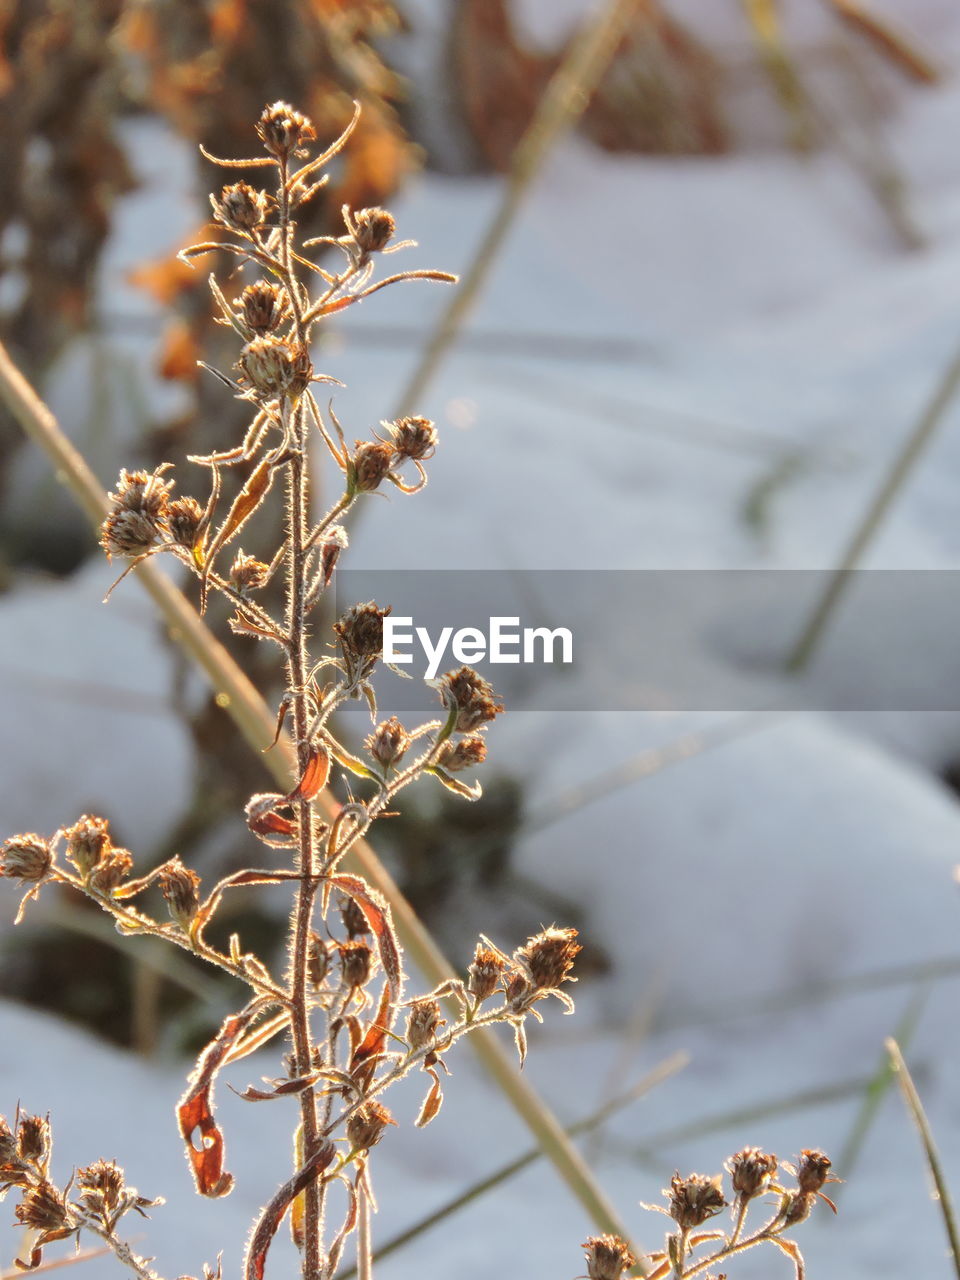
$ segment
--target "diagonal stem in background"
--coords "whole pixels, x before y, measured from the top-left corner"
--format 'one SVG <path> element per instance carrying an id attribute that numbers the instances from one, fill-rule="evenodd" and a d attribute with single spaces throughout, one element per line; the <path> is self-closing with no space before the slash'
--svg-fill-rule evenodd
<path id="1" fill-rule="evenodd" d="M 275 738 L 275 720 L 255 687 L 213 635 L 179 589 L 148 562 L 138 567 L 137 576 L 154 601 L 168 627 L 170 636 L 204 671 L 217 693 L 217 697 L 254 752 L 263 753 Z M 491 1032 L 480 1029 L 468 1039 L 486 1071 L 514 1107 L 550 1161 L 600 1230 L 618 1234 L 629 1243 L 629 1236 L 604 1193 L 553 1113 L 524 1078 Z M 4 346 L 0 343 L 0 397 L 26 433 L 50 458 L 58 480 L 69 488 L 97 527 L 107 511 L 106 494 L 81 455 L 63 434 L 55 418 L 15 366 Z M 437 986 L 454 976 L 453 970 L 374 852 L 364 839 L 355 841 L 350 854 L 366 879 L 389 900 L 400 939 L 426 979 Z M 290 739 L 283 735 L 275 749 L 262 758 L 284 792 L 292 789 L 299 777 Z M 318 798 L 321 807 L 331 816 L 337 808 L 334 798 L 324 791 Z"/>

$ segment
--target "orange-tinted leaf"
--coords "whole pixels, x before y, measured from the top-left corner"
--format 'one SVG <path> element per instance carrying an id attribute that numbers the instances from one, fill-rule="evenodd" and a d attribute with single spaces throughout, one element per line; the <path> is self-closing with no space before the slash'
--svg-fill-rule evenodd
<path id="1" fill-rule="evenodd" d="M 131 270 L 127 277 L 130 283 L 143 290 L 164 307 L 170 307 L 182 293 L 198 288 L 198 278 L 194 269 L 187 263 L 177 258 L 143 264 Z"/>
<path id="2" fill-rule="evenodd" d="M 162 378 L 172 381 L 195 382 L 198 376 L 198 364 L 199 348 L 188 324 L 182 320 L 176 320 L 166 331 L 158 363 L 158 370 Z"/>
<path id="3" fill-rule="evenodd" d="M 268 453 L 257 465 L 247 479 L 235 500 L 216 540 L 217 550 L 227 544 L 240 530 L 257 508 L 271 487 L 274 473 L 274 457 Z"/>
<path id="4" fill-rule="evenodd" d="M 188 1082 L 190 1086 L 177 1105 L 177 1116 L 181 1134 L 184 1140 L 198 1192 L 204 1196 L 219 1197 L 231 1191 L 234 1179 L 224 1168 L 224 1143 L 222 1134 L 213 1117 L 212 1102 L 214 1078 L 230 1050 L 260 1009 L 255 1005 L 242 1013 L 226 1018 L 218 1034 L 202 1053 Z M 194 1141 L 199 1132 L 199 1149 Z"/>
<path id="5" fill-rule="evenodd" d="M 439 1076 L 436 1071 L 431 1068 L 426 1069 L 433 1079 L 433 1082 L 421 1108 L 415 1123 L 417 1127 L 425 1127 L 439 1112 L 443 1097 Z"/>
<path id="6" fill-rule="evenodd" d="M 296 1198 L 334 1158 L 335 1148 L 328 1142 L 320 1148 L 292 1178 L 285 1183 L 265 1207 L 251 1237 L 244 1265 L 244 1280 L 263 1280 L 267 1251 L 290 1205 Z"/>
<path id="7" fill-rule="evenodd" d="M 312 750 L 297 787 L 287 798 L 288 803 L 313 799 L 326 784 L 329 775 L 330 763 L 330 754 L 324 745 L 318 744 Z"/>
<path id="8" fill-rule="evenodd" d="M 249 817 L 248 822 L 249 829 L 258 834 L 275 834 L 287 836 L 292 836 L 297 828 L 291 820 L 284 818 L 273 810 L 265 813 Z"/>
<path id="9" fill-rule="evenodd" d="M 374 1073 L 377 1061 L 383 1052 L 388 1032 L 394 1016 L 394 1010 L 389 985 L 385 983 L 383 988 L 377 1013 L 367 1030 L 361 1042 L 354 1047 L 350 1063 L 350 1073 L 361 1088 L 368 1085 Z"/>

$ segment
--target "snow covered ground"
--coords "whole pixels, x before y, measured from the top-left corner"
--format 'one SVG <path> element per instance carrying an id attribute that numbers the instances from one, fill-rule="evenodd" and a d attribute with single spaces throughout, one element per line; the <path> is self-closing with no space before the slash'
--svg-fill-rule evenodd
<path id="1" fill-rule="evenodd" d="M 927 247 L 904 251 L 847 161 L 832 153 L 804 161 L 760 146 L 723 159 L 603 157 L 576 140 L 559 146 L 524 210 L 462 341 L 421 406 L 442 428 L 426 494 L 370 504 L 354 532 L 351 566 L 453 569 L 822 569 L 834 563 L 863 506 L 960 344 L 960 176 L 955 139 L 960 90 L 952 77 L 935 89 L 904 90 L 884 127 Z M 522 838 L 516 870 L 587 906 L 586 932 L 613 956 L 611 973 L 580 984 L 577 1018 L 549 1017 L 526 1069 L 564 1118 L 572 1120 L 680 1047 L 692 1065 L 607 1126 L 595 1167 L 639 1241 L 655 1248 L 663 1227 L 635 1203 L 654 1200 L 674 1168 L 712 1172 L 741 1144 L 767 1145 L 785 1158 L 810 1145 L 841 1155 L 863 1100 L 852 1086 L 878 1069 L 884 1039 L 920 1008 L 909 1052 L 952 1183 L 960 1191 L 960 1020 L 957 1015 L 960 809 L 936 771 L 960 755 L 956 644 L 950 631 L 932 635 L 919 662 L 896 597 L 869 633 L 838 625 L 795 695 L 809 712 L 513 713 L 491 731 L 491 762 L 526 780 L 531 812 L 564 811 Z M 0 599 L 0 716 L 17 731 L 0 780 L 0 830 L 50 829 L 85 810 L 106 810 L 145 855 L 188 795 L 186 742 L 169 707 L 170 665 L 133 583 L 99 606 L 110 572 L 92 564 L 65 584 L 25 583 Z M 281 1104 L 248 1108 L 220 1088 L 236 1191 L 218 1206 L 194 1201 L 170 1115 L 185 1065 L 143 1065 L 12 1005 L 0 1005 L 0 1106 L 52 1110 L 61 1171 L 99 1155 L 119 1157 L 145 1195 L 162 1189 L 170 1202 L 143 1228 L 167 1275 L 196 1270 L 224 1246 L 226 1274 L 235 1274 L 248 1221 L 282 1175 L 289 1126 Z M 840 1219 L 824 1214 L 797 1233 L 815 1280 L 951 1274 L 937 1206 L 930 1200 L 918 1144 L 897 1097 L 887 1097 L 839 1200 Z M 496 1267 L 538 1276 L 575 1276 L 588 1224 L 550 1170 L 539 1165 L 383 1266 L 385 1280 L 436 1270 L 478 1280 Z M 387 1235 L 528 1145 L 523 1130 L 461 1051 L 440 1118 L 424 1134 L 403 1126 L 381 1146 L 379 1231 Z M 337 410 L 358 436 L 393 410 L 443 292 L 416 286 L 379 295 L 330 338 L 325 367 L 348 384 Z M 916 571 L 960 568 L 960 407 L 947 416 L 870 555 L 869 567 Z M 402 231 L 421 240 L 407 263 L 463 269 L 499 198 L 496 180 L 423 177 L 395 204 Z M 192 225 L 181 191 L 160 205 L 164 138 L 152 133 L 152 183 L 132 198 L 108 267 L 107 294 L 132 307 L 121 272 Z M 662 768 L 570 813 L 562 806 L 571 789 L 657 749 L 668 757 Z M 913 21 L 948 70 L 958 66 L 960 24 L 949 5 L 925 0 Z M 916 667 L 939 712 L 899 712 L 884 699 L 893 672 Z M 477 334 L 550 335 L 555 355 L 484 353 Z M 780 617 L 731 619 L 742 644 L 784 634 Z M 831 712 L 852 679 L 870 693 L 867 711 Z M 63 383 L 57 399 L 68 426 L 83 422 L 84 399 Z M 608 338 L 616 348 L 606 359 L 576 355 L 576 344 Z M 764 1105 L 820 1090 L 822 1099 L 766 1115 Z M 743 1275 L 788 1274 L 788 1261 L 759 1258 Z M 670 744 L 700 736 L 703 749 L 671 763 Z M 776 700 L 783 678 L 772 666 L 757 673 Z M 120 347 L 143 365 L 150 357 L 136 335 Z M 647 1009 L 653 1024 L 639 1040 L 627 1029 Z M 390 325 L 411 332 L 409 345 L 383 339 Z M 232 1083 L 256 1080 L 261 1070 L 245 1063 Z M 697 1137 L 683 1127 L 714 1119 Z M 752 1107 L 757 1117 L 720 1121 Z"/>

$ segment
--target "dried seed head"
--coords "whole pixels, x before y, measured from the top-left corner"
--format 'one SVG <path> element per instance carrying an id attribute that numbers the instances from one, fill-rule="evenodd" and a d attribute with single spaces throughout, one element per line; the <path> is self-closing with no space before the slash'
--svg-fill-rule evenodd
<path id="1" fill-rule="evenodd" d="M 159 472 L 149 473 L 142 471 L 131 472 L 121 470 L 116 491 L 109 494 L 110 509 L 101 526 L 101 545 L 108 555 L 136 557 L 143 554 L 160 543 L 168 532 L 167 512 L 172 481 L 162 481 Z"/>
<path id="2" fill-rule="evenodd" d="M 738 1152 L 728 1161 L 726 1166 L 731 1175 L 733 1190 L 745 1201 L 765 1193 L 777 1171 L 778 1163 L 775 1155 L 765 1153 L 755 1147 L 747 1147 Z"/>
<path id="3" fill-rule="evenodd" d="M 351 463 L 356 489 L 360 492 L 371 492 L 376 490 L 389 473 L 396 460 L 395 451 L 391 445 L 377 442 L 365 442 L 357 441 Z"/>
<path id="4" fill-rule="evenodd" d="M 503 705 L 495 700 L 496 696 L 491 685 L 470 667 L 464 666 L 457 670 L 448 672 L 438 681 L 441 694 L 446 705 L 456 704 L 458 711 L 455 727 L 459 732 L 471 732 L 483 724 L 493 720 L 503 709 Z"/>
<path id="5" fill-rule="evenodd" d="M 5 1117 L 0 1114 L 0 1168 L 17 1158 L 17 1140 Z M 0 1183 L 4 1180 L 0 1172 Z"/>
<path id="6" fill-rule="evenodd" d="M 260 336 L 277 329 L 290 313 L 289 300 L 285 291 L 280 286 L 268 281 L 260 280 L 245 287 L 234 305 L 242 324 L 254 334 Z"/>
<path id="7" fill-rule="evenodd" d="M 289 391 L 293 397 L 300 397 L 308 387 L 313 379 L 314 367 L 306 346 L 301 344 L 294 347 L 294 361 L 291 381 Z"/>
<path id="8" fill-rule="evenodd" d="M 362 255 L 383 250 L 387 245 L 395 233 L 396 225 L 393 215 L 379 207 L 361 209 L 353 213 L 352 218 L 354 233 L 353 239 Z"/>
<path id="9" fill-rule="evenodd" d="M 476 947 L 473 961 L 468 970 L 467 991 L 479 1002 L 486 1000 L 496 991 L 506 966 L 505 962 L 497 952 L 478 943 Z"/>
<path id="10" fill-rule="evenodd" d="M 350 939 L 370 934 L 371 930 L 365 915 L 358 904 L 352 897 L 345 895 L 340 899 L 339 907 L 343 924 Z"/>
<path id="11" fill-rule="evenodd" d="M 79 1199 L 90 1212 L 104 1219 L 108 1218 L 121 1207 L 125 1189 L 123 1170 L 112 1161 L 101 1160 L 77 1171 L 76 1182 L 80 1192 Z"/>
<path id="12" fill-rule="evenodd" d="M 328 946 L 320 935 L 315 932 L 311 931 L 308 947 L 307 960 L 307 974 L 310 982 L 315 988 L 319 988 L 323 983 L 329 970 L 330 958 Z"/>
<path id="13" fill-rule="evenodd" d="M 197 541 L 203 516 L 202 508 L 196 499 L 188 496 L 172 500 L 167 508 L 167 521 L 172 539 L 179 546 L 191 552 Z"/>
<path id="14" fill-rule="evenodd" d="M 801 1152 L 796 1174 L 800 1191 L 804 1193 L 818 1193 L 829 1178 L 829 1172 L 832 1166 L 832 1162 L 822 1151 L 815 1149 L 805 1149 Z"/>
<path id="15" fill-rule="evenodd" d="M 391 606 L 381 610 L 373 601 L 353 606 L 344 613 L 334 626 L 344 657 L 349 661 L 353 659 L 377 659 L 383 651 L 383 619 L 391 613 Z"/>
<path id="16" fill-rule="evenodd" d="M 269 566 L 263 562 L 238 550 L 230 571 L 229 578 L 230 583 L 242 596 L 261 589 L 266 585 L 269 573 Z"/>
<path id="17" fill-rule="evenodd" d="M 211 195 L 211 202 L 216 220 L 233 230 L 244 232 L 250 232 L 263 225 L 268 217 L 273 202 L 268 193 L 254 188 L 243 181 L 223 187 L 219 198 Z"/>
<path id="18" fill-rule="evenodd" d="M 347 1122 L 347 1136 L 353 1150 L 368 1150 L 379 1142 L 387 1125 L 396 1124 L 388 1109 L 377 1101 L 372 1100 L 362 1104 Z"/>
<path id="19" fill-rule="evenodd" d="M 174 857 L 161 871 L 159 877 L 160 888 L 166 901 L 172 918 L 187 933 L 199 910 L 199 876 L 189 868 L 184 867 L 179 857 Z"/>
<path id="20" fill-rule="evenodd" d="M 8 838 L 0 848 L 0 875 L 26 883 L 38 883 L 44 880 L 49 873 L 53 863 L 52 849 L 48 841 L 33 833 L 27 833 Z"/>
<path id="21" fill-rule="evenodd" d="M 15 1207 L 15 1214 L 18 1222 L 27 1227 L 42 1232 L 59 1232 L 69 1225 L 69 1218 L 64 1196 L 50 1183 L 44 1180 L 35 1187 L 25 1193 L 22 1202 Z"/>
<path id="22" fill-rule="evenodd" d="M 698 1226 L 721 1211 L 726 1204 L 722 1188 L 722 1179 L 720 1175 L 712 1177 L 696 1174 L 682 1178 L 677 1171 L 672 1178 L 669 1191 L 665 1192 L 669 1197 L 669 1214 L 683 1230 Z"/>
<path id="23" fill-rule="evenodd" d="M 256 127 L 266 151 L 278 159 L 286 159 L 292 154 L 300 155 L 302 144 L 316 138 L 316 133 L 311 121 L 286 102 L 278 101 L 265 108 Z"/>
<path id="24" fill-rule="evenodd" d="M 538 990 L 557 989 L 563 981 L 575 981 L 568 976 L 576 956 L 583 948 L 576 942 L 577 930 L 573 928 L 559 928 L 551 927 L 528 939 L 525 945 L 514 953 L 514 959 Z"/>
<path id="25" fill-rule="evenodd" d="M 438 435 L 435 423 L 424 417 L 403 417 L 391 423 L 386 421 L 382 424 L 390 433 L 392 445 L 400 457 L 418 461 L 426 460 L 433 456 L 436 449 Z"/>
<path id="26" fill-rule="evenodd" d="M 446 1023 L 441 1014 L 440 1004 L 435 1000 L 428 997 L 415 1001 L 411 1007 L 407 1022 L 406 1039 L 410 1047 L 414 1051 L 433 1046 L 438 1030 Z"/>
<path id="27" fill-rule="evenodd" d="M 587 1275 L 590 1280 L 622 1280 L 623 1272 L 636 1263 L 636 1259 L 627 1246 L 619 1237 L 611 1234 L 589 1237 L 583 1244 L 587 1266 Z"/>
<path id="28" fill-rule="evenodd" d="M 44 1166 L 49 1159 L 52 1143 L 49 1118 L 36 1115 L 24 1115 L 19 1118 L 17 1130 L 17 1154 L 20 1160 Z"/>
<path id="29" fill-rule="evenodd" d="M 372 972 L 373 952 L 368 944 L 356 937 L 338 944 L 339 957 L 343 982 L 348 988 L 357 989 L 364 987 L 369 980 Z"/>
<path id="30" fill-rule="evenodd" d="M 76 868 L 82 877 L 86 878 L 99 861 L 110 842 L 107 821 L 97 816 L 83 815 L 74 825 L 65 832 L 66 840 L 66 857 Z"/>
<path id="31" fill-rule="evenodd" d="M 133 867 L 133 857 L 127 850 L 111 847 L 105 850 L 98 864 L 90 873 L 87 881 L 88 887 L 106 896 L 110 896 L 122 883 Z"/>
<path id="32" fill-rule="evenodd" d="M 485 739 L 479 734 L 474 734 L 455 741 L 448 739 L 442 743 L 436 758 L 436 764 L 451 773 L 459 772 L 482 764 L 486 758 L 487 746 Z"/>
<path id="33" fill-rule="evenodd" d="M 365 739 L 365 746 L 372 756 L 384 767 L 388 768 L 398 763 L 410 747 L 412 739 L 398 718 L 394 716 L 380 723 L 372 733 Z"/>
<path id="34" fill-rule="evenodd" d="M 239 365 L 246 381 L 261 395 L 267 397 L 276 397 L 291 391 L 298 377 L 298 367 L 299 351 L 292 343 L 268 335 L 252 339 L 242 350 Z"/>

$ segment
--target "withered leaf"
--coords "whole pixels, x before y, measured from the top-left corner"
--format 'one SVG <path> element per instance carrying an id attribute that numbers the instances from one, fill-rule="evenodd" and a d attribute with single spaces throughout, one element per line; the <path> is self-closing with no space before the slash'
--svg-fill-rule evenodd
<path id="1" fill-rule="evenodd" d="M 325 1143 L 294 1176 L 285 1183 L 265 1207 L 251 1237 L 244 1265 L 244 1280 L 263 1280 L 267 1251 L 290 1205 L 318 1174 L 332 1162 L 336 1148 L 330 1143 Z"/>
<path id="2" fill-rule="evenodd" d="M 361 877 L 346 873 L 340 873 L 329 877 L 327 884 L 353 898 L 362 911 L 376 939 L 380 960 L 389 985 L 391 998 L 394 1003 L 400 1002 L 402 983 L 402 971 L 399 945 L 393 925 L 389 906 L 385 899 Z"/>
<path id="3" fill-rule="evenodd" d="M 435 1069 L 427 1067 L 427 1072 L 432 1077 L 433 1082 L 423 1103 L 415 1123 L 416 1127 L 425 1127 L 438 1113 L 442 1104 L 443 1096 L 439 1076 Z"/>

